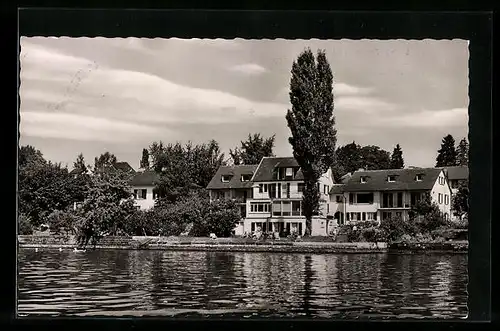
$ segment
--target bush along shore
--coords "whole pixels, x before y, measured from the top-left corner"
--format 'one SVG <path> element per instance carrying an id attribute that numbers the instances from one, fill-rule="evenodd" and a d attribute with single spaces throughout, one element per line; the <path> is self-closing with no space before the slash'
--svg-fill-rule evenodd
<path id="1" fill-rule="evenodd" d="M 337 242 L 324 240 L 316 241 L 305 238 L 301 240 L 256 240 L 248 238 L 215 238 L 217 239 L 194 237 L 135 237 L 116 236 L 103 238 L 94 246 L 90 245 L 87 249 L 118 249 L 141 250 L 173 250 L 196 251 L 230 251 L 253 252 L 277 252 L 300 253 L 316 253 L 320 254 L 331 253 L 375 253 L 391 251 L 437 251 L 466 252 L 468 248 L 467 241 L 452 241 L 436 243 L 409 243 L 405 242 L 388 244 L 384 242 Z M 18 240 L 19 248 L 52 248 L 73 249 L 78 247 L 78 242 L 74 236 L 57 236 L 19 235 Z"/>

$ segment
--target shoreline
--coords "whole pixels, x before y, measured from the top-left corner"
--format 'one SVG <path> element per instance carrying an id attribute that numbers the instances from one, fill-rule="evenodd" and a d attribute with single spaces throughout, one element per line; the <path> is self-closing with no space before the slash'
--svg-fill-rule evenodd
<path id="1" fill-rule="evenodd" d="M 260 242 L 251 242 L 229 238 L 208 239 L 204 238 L 158 237 L 104 237 L 94 249 L 113 250 L 151 250 L 174 251 L 203 251 L 226 252 L 257 252 L 280 253 L 304 253 L 323 254 L 346 253 L 429 253 L 433 252 L 450 253 L 468 253 L 468 242 L 417 243 L 397 243 L 389 245 L 385 243 L 370 243 L 366 242 L 350 243 L 326 242 L 309 242 L 305 241 L 293 242 L 288 241 Z M 53 236 L 18 236 L 18 248 L 39 248 L 73 250 L 77 245 L 73 237 Z M 93 246 L 89 244 L 86 249 L 93 250 Z"/>

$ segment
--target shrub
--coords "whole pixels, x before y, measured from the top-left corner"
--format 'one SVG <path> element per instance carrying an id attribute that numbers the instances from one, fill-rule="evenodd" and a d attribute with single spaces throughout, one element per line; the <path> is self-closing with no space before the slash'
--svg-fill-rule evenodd
<path id="1" fill-rule="evenodd" d="M 71 234 L 76 234 L 76 229 L 82 222 L 82 218 L 71 211 L 66 211 L 54 210 L 47 218 L 47 220 L 50 230 L 56 234 L 61 234 L 63 231 L 73 233 Z"/>
<path id="2" fill-rule="evenodd" d="M 394 242 L 399 240 L 405 235 L 412 236 L 418 233 L 415 224 L 411 221 L 406 221 L 401 218 L 394 217 L 394 218 L 387 219 L 381 221 L 380 227 L 383 232 L 385 240 L 389 242 Z"/>
<path id="3" fill-rule="evenodd" d="M 212 233 L 219 237 L 229 237 L 237 224 L 241 219 L 240 210 L 234 201 L 230 200 L 216 200 L 208 203 L 203 210 L 202 218 L 196 222 L 193 222 L 193 227 L 191 230 L 190 234 L 197 236 L 206 236 Z"/>
<path id="4" fill-rule="evenodd" d="M 384 230 L 377 226 L 371 226 L 373 227 L 366 228 L 361 230 L 361 236 L 364 240 L 362 241 L 371 242 L 381 242 L 386 240 L 386 235 Z"/>
<path id="5" fill-rule="evenodd" d="M 20 213 L 18 217 L 18 233 L 21 235 L 32 235 L 33 233 L 33 228 L 31 222 L 31 221 L 28 216 L 27 217 L 24 213 Z"/>

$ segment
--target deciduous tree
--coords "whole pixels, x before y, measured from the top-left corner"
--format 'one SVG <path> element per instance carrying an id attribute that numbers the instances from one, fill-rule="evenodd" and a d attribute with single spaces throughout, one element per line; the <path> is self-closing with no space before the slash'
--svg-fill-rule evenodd
<path id="1" fill-rule="evenodd" d="M 456 156 L 457 165 L 460 166 L 468 166 L 469 145 L 465 137 L 459 143 L 456 149 L 456 153 L 457 157 Z"/>
<path id="2" fill-rule="evenodd" d="M 468 214 L 469 209 L 469 205 L 468 201 L 469 197 L 469 191 L 468 184 L 462 181 L 459 185 L 457 192 L 452 196 L 452 205 L 451 203 L 452 209 L 454 214 L 460 217 L 462 217 L 467 214 Z"/>
<path id="3" fill-rule="evenodd" d="M 319 210 L 319 194 L 317 183 L 322 174 L 333 165 L 336 139 L 335 119 L 333 113 L 334 108 L 333 99 L 333 75 L 324 51 L 318 50 L 316 58 L 310 49 L 305 49 L 293 63 L 291 72 L 290 91 L 290 100 L 293 107 L 287 111 L 286 120 L 292 136 L 288 139 L 293 149 L 293 154 L 301 168 L 304 177 L 305 187 L 303 195 L 303 211 L 306 218 L 306 235 L 311 234 L 311 223 L 313 214 Z"/>
<path id="4" fill-rule="evenodd" d="M 259 133 L 252 134 L 254 135 L 249 134 L 246 141 L 241 141 L 241 148 L 236 147 L 234 150 L 230 150 L 230 155 L 232 158 L 235 165 L 241 164 L 245 164 L 250 165 L 259 163 L 263 157 L 269 157 L 274 155 L 273 150 L 275 139 L 275 135 L 267 138 L 263 138 Z"/>

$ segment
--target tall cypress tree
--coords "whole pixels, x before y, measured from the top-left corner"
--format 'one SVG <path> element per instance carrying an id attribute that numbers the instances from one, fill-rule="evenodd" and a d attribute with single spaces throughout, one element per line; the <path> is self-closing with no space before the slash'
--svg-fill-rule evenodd
<path id="1" fill-rule="evenodd" d="M 404 164 L 403 153 L 401 148 L 399 144 L 397 144 L 393 151 L 392 155 L 391 156 L 391 161 L 390 165 L 391 169 L 402 169 L 404 168 Z"/>
<path id="2" fill-rule="evenodd" d="M 440 167 L 455 166 L 457 161 L 457 153 L 455 147 L 455 141 L 452 135 L 448 133 L 442 140 L 441 148 L 438 151 L 438 155 L 436 159 L 436 167 Z"/>
<path id="3" fill-rule="evenodd" d="M 456 149 L 457 159 L 457 165 L 460 166 L 467 166 L 468 164 L 469 145 L 465 137 L 459 143 Z"/>
<path id="4" fill-rule="evenodd" d="M 310 49 L 305 49 L 293 63 L 291 72 L 290 91 L 290 100 L 293 107 L 287 111 L 286 120 L 292 136 L 288 139 L 293 149 L 293 154 L 299 165 L 304 177 L 305 186 L 303 194 L 303 212 L 306 219 L 306 225 L 305 234 L 310 236 L 312 216 L 319 211 L 319 192 L 317 183 L 322 174 L 326 172 L 334 163 L 336 138 L 335 119 L 333 113 L 334 108 L 333 83 L 333 75 L 324 51 L 318 50 L 316 59 Z"/>
<path id="5" fill-rule="evenodd" d="M 147 169 L 149 169 L 149 153 L 148 149 L 144 148 L 142 152 L 142 155 L 140 163 L 140 168 Z"/>

